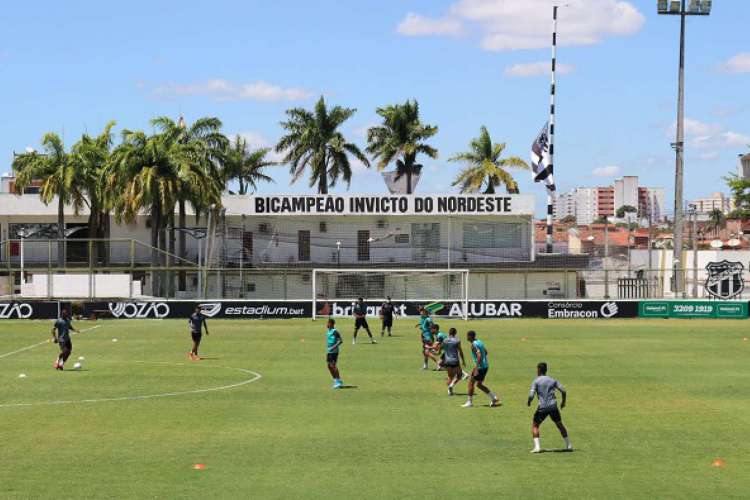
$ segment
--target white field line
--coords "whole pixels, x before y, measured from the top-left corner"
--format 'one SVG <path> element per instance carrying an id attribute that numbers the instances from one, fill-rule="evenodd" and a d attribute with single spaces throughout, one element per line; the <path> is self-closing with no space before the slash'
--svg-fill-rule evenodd
<path id="1" fill-rule="evenodd" d="M 75 400 L 67 400 L 49 401 L 26 403 L 18 403 L 0 404 L 0 408 L 37 406 L 46 405 L 56 405 L 80 403 L 91 403 L 125 401 L 143 400 L 148 399 L 186 395 L 210 392 L 230 389 L 249 384 L 261 379 L 262 375 L 256 372 L 242 368 L 213 366 L 204 366 L 201 368 L 209 368 L 233 370 L 253 375 L 251 378 L 235 383 L 227 385 L 207 388 L 154 394 L 106 398 Z M 0 359 L 15 354 L 26 351 L 45 344 L 49 343 L 49 339 L 11 352 L 0 355 Z M 177 366 L 188 366 L 183 363 L 132 361 L 129 363 L 157 364 L 161 364 Z M 71 336 L 77 333 L 84 333 L 101 327 L 103 325 L 98 325 L 80 331 L 71 333 Z"/>
<path id="2" fill-rule="evenodd" d="M 249 384 L 261 379 L 262 375 L 256 372 L 241 368 L 213 366 L 208 366 L 204 368 L 224 369 L 237 371 L 253 375 L 251 378 L 232 384 L 221 386 L 190 390 L 142 395 L 105 398 L 74 400 L 66 400 L 20 403 L 0 404 L 0 408 L 17 407 L 23 407 L 49 405 L 59 405 L 81 403 L 98 403 L 107 402 L 130 401 L 179 396 L 193 394 L 205 393 L 230 389 Z M 182 363 L 176 363 L 156 362 L 152 363 L 135 361 L 135 363 L 154 364 L 162 364 L 178 366 L 187 366 Z"/>
<path id="3" fill-rule="evenodd" d="M 15 351 L 10 352 L 0 355 L 0 359 L 19 353 L 29 350 L 42 345 L 50 343 L 50 339 L 19 349 Z M 84 329 L 77 332 L 72 332 L 71 335 L 72 336 L 78 333 L 84 333 L 101 327 L 103 325 L 99 325 Z"/>

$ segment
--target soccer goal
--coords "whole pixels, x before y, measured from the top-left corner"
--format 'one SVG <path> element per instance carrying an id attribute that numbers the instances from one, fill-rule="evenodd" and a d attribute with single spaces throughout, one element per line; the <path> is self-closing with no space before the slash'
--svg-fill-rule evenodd
<path id="1" fill-rule="evenodd" d="M 452 308 L 456 312 L 456 304 L 460 304 L 460 317 L 467 320 L 468 302 L 469 269 L 382 269 L 322 268 L 312 270 L 312 295 L 313 317 L 336 314 L 331 308 L 335 306 L 349 307 L 359 296 L 369 303 L 381 303 L 389 296 L 394 303 L 408 305 L 405 311 L 416 316 L 418 306 L 436 303 L 444 303 L 446 307 L 434 314 L 438 316 L 447 316 Z"/>

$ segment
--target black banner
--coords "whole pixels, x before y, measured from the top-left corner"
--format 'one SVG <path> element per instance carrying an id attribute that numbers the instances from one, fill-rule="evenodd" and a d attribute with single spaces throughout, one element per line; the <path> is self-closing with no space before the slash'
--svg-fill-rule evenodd
<path id="1" fill-rule="evenodd" d="M 58 316 L 58 303 L 60 308 L 68 306 L 68 302 L 46 301 L 2 301 L 0 304 L 0 320 L 17 319 L 56 319 Z"/>
<path id="2" fill-rule="evenodd" d="M 210 318 L 240 319 L 307 318 L 312 316 L 311 302 L 236 301 L 118 301 L 116 302 L 89 302 L 83 304 L 83 314 L 88 317 L 123 319 L 158 319 L 187 318 L 194 310 L 196 306 L 200 306 L 204 314 Z"/>
<path id="3" fill-rule="evenodd" d="M 468 303 L 468 316 L 475 319 L 506 318 L 586 319 L 633 318 L 638 317 L 638 301 L 508 301 L 483 301 L 473 300 Z M 353 303 L 338 301 L 332 302 L 317 302 L 315 315 L 344 317 L 352 315 Z M 423 303 L 394 301 L 394 316 L 399 317 L 417 316 Z M 436 316 L 463 317 L 465 303 L 452 301 L 443 303 L 443 309 L 434 313 Z M 379 316 L 381 303 L 367 302 L 368 316 Z"/>

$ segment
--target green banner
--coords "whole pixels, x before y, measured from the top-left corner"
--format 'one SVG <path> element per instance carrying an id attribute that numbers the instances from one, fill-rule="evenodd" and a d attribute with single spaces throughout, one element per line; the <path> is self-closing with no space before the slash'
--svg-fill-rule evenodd
<path id="1" fill-rule="evenodd" d="M 748 319 L 748 302 L 694 301 L 642 301 L 639 306 L 639 317 L 650 318 L 693 318 Z"/>

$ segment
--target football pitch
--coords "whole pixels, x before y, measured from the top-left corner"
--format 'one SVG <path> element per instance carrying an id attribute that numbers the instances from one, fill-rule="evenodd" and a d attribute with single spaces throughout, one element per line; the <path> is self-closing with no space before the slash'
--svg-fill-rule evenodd
<path id="1" fill-rule="evenodd" d="M 52 369 L 58 347 L 46 342 L 53 322 L 9 321 L 0 322 L 0 416 L 0 498 L 498 498 L 745 498 L 750 490 L 750 454 L 748 397 L 750 349 L 748 321 L 708 320 L 586 320 L 440 321 L 442 330 L 457 327 L 468 359 L 465 331 L 473 328 L 488 347 L 490 368 L 486 384 L 500 395 L 504 406 L 490 409 L 482 392 L 475 397 L 476 408 L 464 409 L 466 383 L 459 384 L 456 396 L 447 397 L 443 372 L 423 371 L 415 319 L 397 320 L 393 336 L 371 346 L 361 331 L 358 345 L 351 345 L 352 321 L 343 319 L 336 324 L 345 339 L 339 361 L 343 381 L 352 388 L 334 391 L 325 364 L 325 325 L 323 320 L 209 321 L 210 334 L 201 346 L 202 361 L 192 362 L 185 357 L 190 345 L 186 320 L 74 321 L 84 333 L 73 337 L 74 352 L 63 373 Z M 575 452 L 531 455 L 530 423 L 533 411 L 525 402 L 538 361 L 546 361 L 568 392 L 568 407 L 562 412 Z M 542 424 L 542 449 L 561 449 L 563 442 L 552 422 Z M 68 370 L 82 356 L 82 370 Z M 719 457 L 722 467 L 711 465 Z"/>

